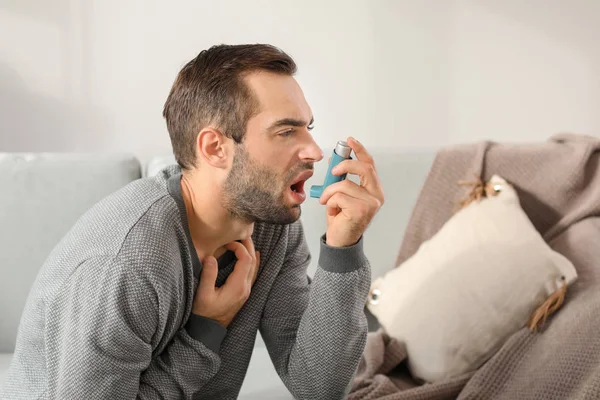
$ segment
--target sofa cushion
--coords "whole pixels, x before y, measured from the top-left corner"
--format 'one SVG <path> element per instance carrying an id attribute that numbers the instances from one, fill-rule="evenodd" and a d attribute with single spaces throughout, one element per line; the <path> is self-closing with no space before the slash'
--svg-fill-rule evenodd
<path id="1" fill-rule="evenodd" d="M 240 398 L 248 400 L 282 400 L 293 399 L 293 397 L 283 383 L 276 371 L 269 356 L 267 349 L 264 347 L 255 347 L 254 351 L 251 358 L 249 368 L 240 392 Z"/>
<path id="2" fill-rule="evenodd" d="M 452 216 L 432 238 L 424 242 L 415 254 L 389 273 L 373 282 L 368 307 L 388 334 L 406 346 L 409 369 L 414 377 L 429 382 L 435 382 L 475 371 L 497 351 L 512 334 L 526 326 L 534 327 L 538 309 L 546 314 L 546 304 L 560 306 L 567 286 L 576 280 L 577 273 L 571 261 L 550 247 L 535 228 L 521 207 L 516 190 L 502 178 L 496 175 L 488 182 L 490 196 L 471 203 Z"/>
<path id="3" fill-rule="evenodd" d="M 30 154 L 0 153 L 0 186 L 2 193 L 0 198 L 0 303 L 3 307 L 0 316 L 0 352 L 13 352 L 19 321 L 29 290 L 41 266 L 53 248 L 81 215 L 96 202 L 135 179 L 141 177 L 141 168 L 137 159 L 129 155 L 85 154 L 52 154 L 42 153 Z"/>

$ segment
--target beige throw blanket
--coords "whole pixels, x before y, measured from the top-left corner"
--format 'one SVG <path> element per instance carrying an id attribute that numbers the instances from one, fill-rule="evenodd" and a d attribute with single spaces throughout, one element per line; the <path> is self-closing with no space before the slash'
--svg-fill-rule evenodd
<path id="1" fill-rule="evenodd" d="M 415 253 L 422 242 L 432 237 L 451 216 L 465 195 L 465 187 L 456 184 L 462 180 L 472 180 L 476 176 L 485 180 L 498 173 L 517 188 L 523 207 L 535 226 L 552 248 L 569 258 L 575 265 L 579 278 L 568 290 L 564 304 L 551 316 L 536 334 L 524 328 L 513 335 L 497 353 L 475 373 L 434 384 L 419 385 L 411 379 L 404 364 L 406 353 L 402 344 L 389 338 L 382 330 L 369 334 L 367 346 L 347 400 L 381 399 L 385 400 L 500 399 L 579 400 L 600 399 L 600 139 L 583 135 L 559 134 L 542 143 L 526 144 L 513 144 L 486 142 L 448 147 L 438 153 L 411 216 L 397 260 L 396 266 Z"/>

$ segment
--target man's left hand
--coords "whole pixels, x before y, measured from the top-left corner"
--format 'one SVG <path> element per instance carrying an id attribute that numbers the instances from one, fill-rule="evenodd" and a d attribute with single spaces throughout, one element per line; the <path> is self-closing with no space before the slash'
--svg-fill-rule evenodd
<path id="1" fill-rule="evenodd" d="M 375 167 L 374 160 L 361 143 L 352 138 L 348 138 L 348 143 L 356 155 L 356 160 L 344 160 L 331 170 L 332 174 L 341 175 L 346 173 L 360 176 L 360 185 L 348 179 L 329 185 L 323 192 L 319 200 L 321 204 L 326 204 L 327 222 L 326 244 L 335 247 L 343 247 L 355 244 L 361 237 L 380 208 L 384 203 L 384 193 Z"/>

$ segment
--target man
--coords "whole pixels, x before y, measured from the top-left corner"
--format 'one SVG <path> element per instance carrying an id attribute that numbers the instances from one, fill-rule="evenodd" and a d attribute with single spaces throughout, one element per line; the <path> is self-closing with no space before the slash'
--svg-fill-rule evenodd
<path id="1" fill-rule="evenodd" d="M 347 180 L 328 187 L 320 198 L 327 220 L 327 230 L 322 237 L 318 269 L 312 282 L 305 275 L 310 257 L 299 218 L 301 204 L 305 199 L 304 183 L 323 156 L 311 134 L 313 115 L 294 77 L 296 65 L 288 55 L 268 45 L 221 45 L 202 52 L 181 70 L 165 103 L 164 114 L 178 165 L 165 168 L 157 177 L 140 179 L 105 199 L 85 214 L 50 255 L 33 287 L 22 320 L 13 361 L 2 398 L 87 399 L 236 399 L 247 369 L 257 332 L 262 334 L 275 367 L 290 392 L 298 399 L 342 399 L 348 391 L 365 344 L 367 327 L 363 309 L 370 283 L 370 267 L 362 249 L 362 235 L 383 202 L 383 193 L 370 155 L 358 141 L 348 139 L 358 159 L 343 162 L 333 172 L 360 175 L 360 185 Z"/>

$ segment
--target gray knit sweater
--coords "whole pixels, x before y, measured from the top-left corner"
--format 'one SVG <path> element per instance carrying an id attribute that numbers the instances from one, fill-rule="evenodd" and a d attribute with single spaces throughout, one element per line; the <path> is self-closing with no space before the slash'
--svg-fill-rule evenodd
<path id="1" fill-rule="evenodd" d="M 19 331 L 14 357 L 0 399 L 233 399 L 237 397 L 248 366 L 257 332 L 261 333 L 277 371 L 290 392 L 298 399 L 342 399 L 348 391 L 365 346 L 367 326 L 363 308 L 370 284 L 370 266 L 362 250 L 362 240 L 349 248 L 331 248 L 321 239 L 319 266 L 312 282 L 306 273 L 310 258 L 301 223 L 286 225 L 256 224 L 253 235 L 255 246 L 261 253 L 261 266 L 249 299 L 227 329 L 208 319 L 190 314 L 202 266 L 191 243 L 180 185 L 180 169 L 171 165 L 155 177 L 137 180 L 101 201 L 85 214 L 52 252 L 39 273 L 26 304 Z M 235 264 L 235 256 L 228 252 L 220 258 L 217 285 L 222 285 Z"/>

